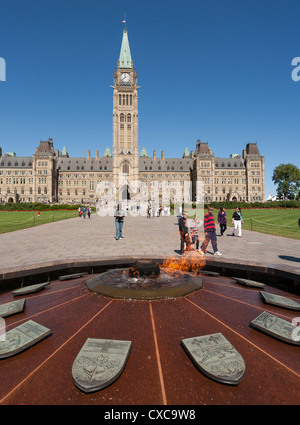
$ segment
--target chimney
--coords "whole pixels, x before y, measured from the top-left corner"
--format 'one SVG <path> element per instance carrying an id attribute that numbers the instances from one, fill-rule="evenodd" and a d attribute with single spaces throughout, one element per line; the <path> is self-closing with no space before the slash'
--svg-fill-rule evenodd
<path id="1" fill-rule="evenodd" d="M 153 159 L 156 159 L 156 150 L 154 150 L 153 153 Z"/>
<path id="2" fill-rule="evenodd" d="M 194 151 L 191 151 L 190 155 L 192 159 L 193 157 L 194 159 Z"/>
<path id="3" fill-rule="evenodd" d="M 88 150 L 87 153 L 87 159 L 90 159 L 90 150 Z"/>
<path id="4" fill-rule="evenodd" d="M 161 159 L 164 159 L 165 158 L 164 151 L 161 151 Z"/>
<path id="5" fill-rule="evenodd" d="M 99 150 L 96 150 L 96 157 L 94 158 L 99 159 Z"/>
<path id="6" fill-rule="evenodd" d="M 56 153 L 57 159 L 59 156 L 59 150 L 57 148 Z"/>

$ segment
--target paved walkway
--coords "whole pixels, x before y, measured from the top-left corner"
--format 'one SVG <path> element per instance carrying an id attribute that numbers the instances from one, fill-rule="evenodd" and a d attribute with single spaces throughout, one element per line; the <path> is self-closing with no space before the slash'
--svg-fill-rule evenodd
<path id="1" fill-rule="evenodd" d="M 123 229 L 124 239 L 116 241 L 114 237 L 115 233 L 114 217 L 100 217 L 94 213 L 90 219 L 74 218 L 0 235 L 0 273 L 37 267 L 45 263 L 53 263 L 57 261 L 80 259 L 102 259 L 113 258 L 122 256 L 161 257 L 179 256 L 179 235 L 176 217 L 164 217 L 147 219 L 146 217 L 126 217 Z M 228 228 L 224 237 L 218 237 L 218 247 L 223 256 L 219 257 L 224 261 L 240 261 L 257 264 L 272 265 L 282 269 L 300 273 L 300 241 L 243 230 L 242 238 L 232 237 L 232 229 Z M 208 246 L 209 253 L 204 257 L 212 258 L 212 248 Z M 200 254 L 191 253 L 192 256 Z"/>

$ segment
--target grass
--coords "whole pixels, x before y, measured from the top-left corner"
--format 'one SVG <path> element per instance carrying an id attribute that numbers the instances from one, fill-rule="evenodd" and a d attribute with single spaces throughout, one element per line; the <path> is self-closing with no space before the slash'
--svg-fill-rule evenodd
<path id="1" fill-rule="evenodd" d="M 280 209 L 271 209 L 242 209 L 242 214 L 244 225 L 242 225 L 242 229 L 255 231 L 257 232 L 290 238 L 300 240 L 300 228 L 298 224 L 298 221 L 300 217 L 300 209 L 296 208 L 290 209 L 286 208 Z M 236 210 L 226 209 L 227 221 L 227 227 L 233 227 L 231 220 L 233 213 Z M 219 228 L 217 222 L 217 218 L 219 210 L 215 209 L 214 212 L 215 220 L 217 227 L 217 231 Z M 206 213 L 207 209 L 203 212 Z"/>
<path id="2" fill-rule="evenodd" d="M 300 240 L 300 228 L 298 225 L 298 220 L 300 217 L 300 209 L 295 208 L 291 209 L 283 208 L 285 209 L 242 209 L 242 215 L 244 222 L 241 229 L 252 230 L 258 232 Z M 37 211 L 0 211 L 0 233 L 4 233 L 18 230 L 65 219 L 77 217 L 78 213 L 77 210 L 53 210 L 51 211 L 40 211 L 40 217 L 37 216 Z M 227 219 L 228 228 L 232 226 L 231 219 L 234 210 L 226 209 Z M 214 210 L 215 221 L 217 225 L 218 209 Z M 193 211 L 191 209 L 191 215 Z"/>
<path id="3" fill-rule="evenodd" d="M 78 216 L 78 211 L 72 210 L 68 211 L 58 210 L 53 210 L 51 211 L 40 211 L 40 216 L 39 218 L 36 211 L 0 211 L 0 233 L 10 232 L 27 228 L 48 223 L 66 219 L 73 218 Z"/>

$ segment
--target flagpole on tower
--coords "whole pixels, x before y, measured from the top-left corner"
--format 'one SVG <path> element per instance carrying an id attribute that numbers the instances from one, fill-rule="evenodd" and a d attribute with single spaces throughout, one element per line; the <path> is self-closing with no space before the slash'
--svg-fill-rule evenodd
<path id="1" fill-rule="evenodd" d="M 121 22 L 124 23 L 124 30 L 127 31 L 126 20 L 126 12 L 124 15 L 124 20 Z"/>

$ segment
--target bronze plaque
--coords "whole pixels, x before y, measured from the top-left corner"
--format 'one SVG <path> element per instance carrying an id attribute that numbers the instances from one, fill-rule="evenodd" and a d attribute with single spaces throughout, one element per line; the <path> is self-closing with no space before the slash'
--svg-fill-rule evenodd
<path id="1" fill-rule="evenodd" d="M 23 287 L 12 292 L 14 296 L 27 294 L 37 292 L 43 289 L 51 283 L 49 282 L 44 282 L 46 283 L 42 283 L 28 286 Z"/>
<path id="2" fill-rule="evenodd" d="M 286 297 L 273 294 L 266 292 L 261 292 L 260 290 L 260 294 L 262 298 L 265 303 L 293 310 L 299 311 L 300 309 L 300 304 L 297 302 L 293 300 Z"/>
<path id="3" fill-rule="evenodd" d="M 260 282 L 255 281 L 247 279 L 240 278 L 236 277 L 232 277 L 236 282 L 241 284 L 245 286 L 261 288 L 265 287 L 265 284 L 264 284 Z"/>
<path id="4" fill-rule="evenodd" d="M 267 334 L 280 340 L 291 344 L 300 346 L 299 329 L 295 325 L 268 312 L 265 311 L 251 321 L 251 325 L 255 328 Z"/>
<path id="5" fill-rule="evenodd" d="M 17 301 L 15 301 L 0 305 L 0 317 L 4 318 L 5 317 L 21 312 L 25 311 L 24 310 L 26 299 L 24 298 Z"/>
<path id="6" fill-rule="evenodd" d="M 72 274 L 68 275 L 61 276 L 60 275 L 59 280 L 67 280 L 79 278 L 83 276 L 83 275 L 87 275 L 89 273 L 85 272 L 83 272 L 81 273 Z"/>
<path id="7" fill-rule="evenodd" d="M 240 383 L 244 376 L 246 367 L 243 357 L 239 353 L 225 337 L 220 333 L 213 334 L 190 338 L 182 340 L 183 347 L 191 358 L 194 363 L 199 370 L 213 380 L 223 383 L 232 385 L 236 385 Z"/>
<path id="8" fill-rule="evenodd" d="M 110 340 L 102 339 L 96 339 L 88 338 L 74 361 L 72 368 L 72 374 L 75 385 L 83 392 L 88 393 L 102 389 L 116 381 L 124 370 L 131 348 L 131 341 Z"/>
<path id="9" fill-rule="evenodd" d="M 0 359 L 6 358 L 12 356 L 21 352 L 25 350 L 50 335 L 51 335 L 51 330 L 29 319 L 28 321 L 5 333 L 0 342 Z"/>

